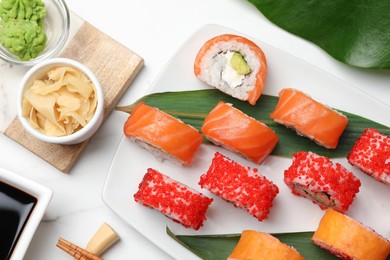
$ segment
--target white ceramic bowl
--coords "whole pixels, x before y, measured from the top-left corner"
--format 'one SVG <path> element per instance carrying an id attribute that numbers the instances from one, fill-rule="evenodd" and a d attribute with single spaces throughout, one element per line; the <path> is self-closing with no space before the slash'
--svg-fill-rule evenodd
<path id="1" fill-rule="evenodd" d="M 4 183 L 8 186 L 15 188 L 28 194 L 36 199 L 36 203 L 30 214 L 12 251 L 11 255 L 9 259 L 23 259 L 24 256 L 33 237 L 36 230 L 39 225 L 53 194 L 52 190 L 40 184 L 23 177 L 7 170 L 0 168 L 0 182 Z M 4 191 L 0 189 L 0 193 L 1 195 Z"/>
<path id="2" fill-rule="evenodd" d="M 8 51 L 7 49 L 0 45 L 0 58 L 12 64 L 28 66 L 31 66 L 55 56 L 61 51 L 67 40 L 69 35 L 70 27 L 70 15 L 69 10 L 64 0 L 43 0 L 46 8 L 46 17 L 44 21 L 44 30 L 47 37 L 47 41 L 45 49 L 36 58 L 26 61 L 21 60 L 20 58 L 13 54 Z"/>
<path id="3" fill-rule="evenodd" d="M 80 143 L 92 137 L 99 128 L 103 120 L 104 114 L 104 99 L 102 87 L 93 72 L 86 66 L 74 60 L 65 58 L 54 58 L 42 62 L 32 67 L 24 76 L 21 81 L 17 97 L 17 104 L 18 118 L 25 129 L 33 136 L 42 141 L 50 143 L 68 145 Z M 22 114 L 22 102 L 25 89 L 31 87 L 34 80 L 44 78 L 47 72 L 57 66 L 70 66 L 84 73 L 91 81 L 94 87 L 98 102 L 95 113 L 91 120 L 80 130 L 72 134 L 64 136 L 49 136 L 32 127 L 26 118 Z"/>

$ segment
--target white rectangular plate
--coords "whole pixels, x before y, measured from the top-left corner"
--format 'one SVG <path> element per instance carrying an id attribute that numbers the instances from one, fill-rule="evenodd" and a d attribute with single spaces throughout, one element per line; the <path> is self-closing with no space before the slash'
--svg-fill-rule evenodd
<path id="1" fill-rule="evenodd" d="M 165 229 L 167 225 L 175 234 L 220 234 L 241 233 L 245 228 L 268 232 L 281 232 L 314 231 L 324 213 L 320 208 L 307 199 L 293 195 L 283 181 L 283 172 L 291 163 L 291 159 L 273 156 L 269 156 L 262 165 L 256 165 L 226 150 L 210 145 L 202 145 L 195 157 L 192 167 L 183 167 L 177 166 L 168 161 L 160 162 L 154 156 L 123 137 L 113 161 L 107 177 L 103 193 L 103 200 L 111 209 L 137 230 L 173 257 L 179 259 L 191 259 L 196 257 L 168 236 Z M 332 107 L 360 115 L 386 125 L 390 127 L 390 108 L 385 105 L 326 73 L 295 57 L 255 39 L 251 39 L 263 49 L 267 58 L 268 66 L 267 79 L 263 93 L 277 96 L 278 92 L 283 88 L 290 87 L 302 90 L 310 95 L 315 99 Z M 264 175 L 278 186 L 280 191 L 275 200 L 268 219 L 260 222 L 245 211 L 235 207 L 201 188 L 198 183 L 201 174 L 207 171 L 216 150 L 246 166 L 258 168 L 260 173 Z M 153 168 L 215 199 L 207 213 L 207 220 L 199 231 L 184 228 L 156 211 L 137 204 L 133 198 L 148 167 Z M 173 57 L 151 87 L 150 92 L 179 91 L 203 89 L 210 88 L 195 77 L 193 73 L 193 63 L 198 50 L 206 41 L 214 36 L 225 33 L 241 34 L 226 28 L 215 25 L 208 25 L 203 27 L 192 36 Z M 390 214 L 390 188 L 349 165 L 345 159 L 334 159 L 353 172 L 362 181 L 362 186 L 347 214 L 369 226 L 385 237 L 390 238 L 390 227 L 387 219 Z"/>

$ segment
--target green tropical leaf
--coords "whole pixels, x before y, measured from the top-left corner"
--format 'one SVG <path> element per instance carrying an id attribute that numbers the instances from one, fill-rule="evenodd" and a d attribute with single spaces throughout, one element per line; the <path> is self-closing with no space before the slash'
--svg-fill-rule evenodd
<path id="1" fill-rule="evenodd" d="M 167 226 L 166 230 L 167 234 L 179 243 L 201 258 L 207 260 L 226 260 L 237 244 L 240 238 L 240 234 L 214 235 L 198 235 L 194 236 L 186 235 L 175 235 Z M 339 259 L 322 249 L 311 242 L 311 238 L 315 232 L 298 232 L 296 233 L 289 233 L 271 234 L 276 237 L 282 242 L 295 248 L 306 259 L 326 260 Z"/>
<path id="2" fill-rule="evenodd" d="M 331 1 L 315 0 L 297 0 L 293 1 L 285 0 L 281 1 L 265 0 L 248 0 L 268 19 L 273 23 L 289 32 L 312 42 L 323 49 L 336 59 L 344 63 L 363 68 L 386 69 L 390 69 L 390 21 L 389 17 L 390 1 L 386 0 L 367 1 L 363 0 L 353 0 L 347 1 L 335 0 Z"/>
<path id="3" fill-rule="evenodd" d="M 273 129 L 279 137 L 279 142 L 272 154 L 286 157 L 290 157 L 294 153 L 300 151 L 311 151 L 318 154 L 332 158 L 338 158 L 347 156 L 358 136 L 362 134 L 363 130 L 370 127 L 375 128 L 383 134 L 390 135 L 390 128 L 354 114 L 340 111 L 349 118 L 349 122 L 340 139 L 337 149 L 327 149 L 320 146 L 308 139 L 297 135 L 294 131 L 274 122 L 269 116 L 276 106 L 278 99 L 277 97 L 263 94 L 255 106 L 249 104 L 231 97 L 215 89 L 202 90 L 175 92 L 167 92 L 151 94 L 143 97 L 131 105 L 123 107 L 118 107 L 115 109 L 129 113 L 138 102 L 144 102 L 150 106 L 158 108 L 176 117 L 200 130 L 204 120 L 207 115 L 215 106 L 221 100 L 231 104 L 245 113 L 264 123 Z"/>

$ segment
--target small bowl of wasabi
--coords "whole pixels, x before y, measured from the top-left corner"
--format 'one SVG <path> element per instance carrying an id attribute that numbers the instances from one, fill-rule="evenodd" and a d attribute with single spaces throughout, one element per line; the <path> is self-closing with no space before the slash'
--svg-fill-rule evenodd
<path id="1" fill-rule="evenodd" d="M 18 0 L 0 0 L 0 59 L 12 64 L 18 65 L 31 66 L 55 56 L 62 50 L 68 38 L 70 29 L 70 15 L 69 10 L 64 0 L 36 0 L 24 1 L 30 6 L 20 5 Z"/>
<path id="2" fill-rule="evenodd" d="M 31 67 L 22 78 L 17 95 L 17 103 L 18 119 L 26 131 L 36 138 L 44 142 L 65 145 L 71 145 L 80 143 L 92 137 L 99 128 L 103 121 L 104 113 L 104 93 L 99 81 L 92 71 L 85 65 L 77 61 L 66 58 L 51 58 Z"/>

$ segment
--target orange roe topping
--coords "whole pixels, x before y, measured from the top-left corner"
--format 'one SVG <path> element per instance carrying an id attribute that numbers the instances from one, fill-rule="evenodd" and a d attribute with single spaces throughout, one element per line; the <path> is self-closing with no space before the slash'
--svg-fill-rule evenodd
<path id="1" fill-rule="evenodd" d="M 361 184 L 360 180 L 355 177 L 352 172 L 349 171 L 338 163 L 333 163 L 329 158 L 321 156 L 311 152 L 305 152 L 301 151 L 293 155 L 294 159 L 291 166 L 286 170 L 284 172 L 284 181 L 289 188 L 291 189 L 293 194 L 309 198 L 322 209 L 328 208 L 329 207 L 342 213 L 347 211 L 354 198 L 359 191 Z M 331 204 L 326 206 L 325 202 Z M 320 196 L 322 196 L 320 201 Z"/>
<path id="2" fill-rule="evenodd" d="M 134 196 L 135 201 L 159 211 L 176 222 L 180 223 L 187 228 L 190 227 L 197 230 L 202 226 L 204 220 L 206 220 L 206 212 L 213 199 L 209 198 L 194 190 L 184 185 L 153 169 L 149 168 L 142 181 L 139 185 L 139 190 Z"/>
<path id="3" fill-rule="evenodd" d="M 201 176 L 199 183 L 202 188 L 206 188 L 213 193 L 232 203 L 237 207 L 243 208 L 255 217 L 260 221 L 266 219 L 272 206 L 272 203 L 279 190 L 277 186 L 263 176 L 257 173 L 258 169 L 251 170 L 249 167 L 247 168 L 238 163 L 231 160 L 220 153 L 216 152 L 211 165 L 206 173 Z"/>
<path id="4" fill-rule="evenodd" d="M 369 128 L 364 130 L 363 134 L 359 137 L 354 145 L 347 158 L 350 164 L 358 166 L 364 172 L 378 180 L 389 185 L 390 185 L 390 137 L 380 133 L 375 129 Z"/>

